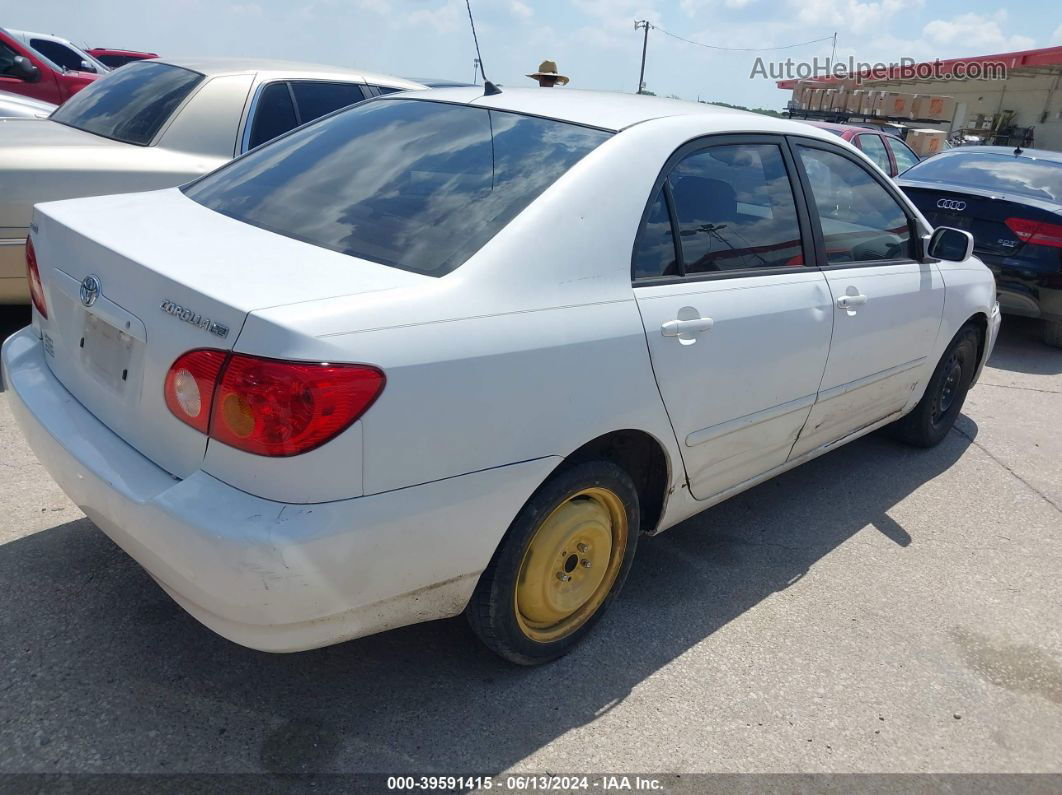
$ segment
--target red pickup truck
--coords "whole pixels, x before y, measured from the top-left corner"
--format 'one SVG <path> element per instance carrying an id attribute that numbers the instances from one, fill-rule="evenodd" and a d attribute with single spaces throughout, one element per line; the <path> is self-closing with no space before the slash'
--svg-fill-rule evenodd
<path id="1" fill-rule="evenodd" d="M 31 46 L 21 37 L 0 27 L 0 91 L 5 91 L 56 104 L 60 104 L 100 75 L 107 68 L 100 66 L 98 70 L 92 63 L 78 59 L 77 63 L 61 63 L 43 55 Z M 54 46 L 53 37 L 42 38 L 42 47 Z M 97 71 L 84 70 L 84 65 Z M 61 61 L 66 60 L 57 54 Z"/>

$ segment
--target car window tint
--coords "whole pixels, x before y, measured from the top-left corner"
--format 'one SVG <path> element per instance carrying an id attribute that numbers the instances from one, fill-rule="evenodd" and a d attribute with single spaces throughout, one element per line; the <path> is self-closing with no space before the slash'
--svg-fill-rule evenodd
<path id="1" fill-rule="evenodd" d="M 299 113 L 300 122 L 305 123 L 352 104 L 366 99 L 359 85 L 348 83 L 305 81 L 295 81 L 291 83 Z"/>
<path id="2" fill-rule="evenodd" d="M 1014 193 L 1054 202 L 1062 202 L 1062 162 L 1016 156 L 1010 148 L 999 151 L 964 151 L 961 147 L 934 156 L 921 161 L 904 176 L 913 180 L 937 181 L 1001 192 Z"/>
<path id="3" fill-rule="evenodd" d="M 819 214 L 828 263 L 862 262 L 909 257 L 910 233 L 907 217 L 897 200 L 861 166 L 841 155 L 819 149 L 800 146 L 798 150 L 811 186 L 814 202 Z"/>
<path id="4" fill-rule="evenodd" d="M 673 232 L 663 187 L 660 187 L 651 205 L 644 225 L 639 236 L 634 258 L 634 275 L 635 279 L 678 275 Z"/>
<path id="5" fill-rule="evenodd" d="M 558 121 L 462 105 L 407 99 L 376 100 L 355 105 L 242 157 L 183 189 L 189 197 L 207 207 L 241 221 L 344 254 L 427 275 L 443 276 L 464 262 L 571 167 L 610 136 L 608 132 Z"/>
<path id="6" fill-rule="evenodd" d="M 58 66 L 73 71 L 82 71 L 81 61 L 86 60 L 71 49 L 59 43 L 48 40 L 34 38 L 30 40 L 30 45 L 38 52 Z"/>
<path id="7" fill-rule="evenodd" d="M 783 156 L 778 146 L 771 144 L 717 146 L 688 156 L 677 165 L 668 177 L 674 202 L 684 267 L 686 274 L 739 269 L 803 264 L 800 232 L 795 203 Z"/>
<path id="8" fill-rule="evenodd" d="M 886 174 L 891 174 L 891 164 L 884 144 L 880 136 L 872 134 L 863 134 L 858 136 L 859 148 Z"/>
<path id="9" fill-rule="evenodd" d="M 919 158 L 907 145 L 896 139 L 888 138 L 887 140 L 896 161 L 897 169 L 898 173 L 901 174 L 914 165 L 919 162 Z"/>
<path id="10" fill-rule="evenodd" d="M 19 77 L 21 76 L 15 66 L 15 58 L 20 54 L 2 42 L 0 43 L 0 75 Z"/>
<path id="11" fill-rule="evenodd" d="M 95 80 L 61 105 L 49 118 L 72 127 L 120 141 L 142 145 L 148 145 L 176 109 L 203 79 L 203 75 L 184 68 L 156 62 L 141 62 L 107 75 L 105 79 Z"/>
<path id="12" fill-rule="evenodd" d="M 287 82 L 276 82 L 266 86 L 258 97 L 248 145 L 251 149 L 299 126 Z"/>

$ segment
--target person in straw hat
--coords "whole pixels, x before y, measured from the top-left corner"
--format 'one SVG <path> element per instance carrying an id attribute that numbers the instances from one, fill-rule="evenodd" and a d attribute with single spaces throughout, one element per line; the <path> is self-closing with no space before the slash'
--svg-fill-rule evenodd
<path id="1" fill-rule="evenodd" d="M 544 87 L 551 88 L 558 84 L 565 85 L 569 82 L 569 77 L 558 74 L 557 63 L 551 60 L 544 60 L 540 65 L 538 71 L 527 76 L 538 81 L 540 87 Z"/>

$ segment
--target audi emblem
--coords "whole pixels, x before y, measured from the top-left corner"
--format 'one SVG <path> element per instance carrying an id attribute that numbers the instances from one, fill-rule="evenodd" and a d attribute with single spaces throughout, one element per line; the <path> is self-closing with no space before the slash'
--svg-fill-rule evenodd
<path id="1" fill-rule="evenodd" d="M 940 199 L 936 204 L 937 208 L 941 209 L 958 211 L 959 212 L 965 210 L 967 203 L 963 201 L 947 199 Z"/>

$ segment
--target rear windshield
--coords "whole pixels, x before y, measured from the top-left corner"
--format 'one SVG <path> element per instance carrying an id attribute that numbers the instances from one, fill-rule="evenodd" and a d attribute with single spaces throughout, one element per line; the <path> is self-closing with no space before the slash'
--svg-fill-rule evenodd
<path id="1" fill-rule="evenodd" d="M 142 62 L 109 74 L 91 83 L 64 103 L 51 115 L 50 119 L 84 131 L 131 144 L 146 145 L 150 143 L 174 111 L 203 79 L 203 75 L 186 69 L 156 62 Z"/>
<path id="2" fill-rule="evenodd" d="M 904 178 L 952 183 L 958 185 L 1023 195 L 1051 201 L 1062 201 L 1062 163 L 1024 158 L 1008 154 L 955 152 L 930 158 L 915 165 L 904 173 Z"/>
<path id="3" fill-rule="evenodd" d="M 425 275 L 441 276 L 458 267 L 574 164 L 609 137 L 610 133 L 562 122 L 461 105 L 407 99 L 373 100 L 334 114 L 265 145 L 183 189 L 190 198 L 219 213 L 274 232 L 335 251 Z"/>

